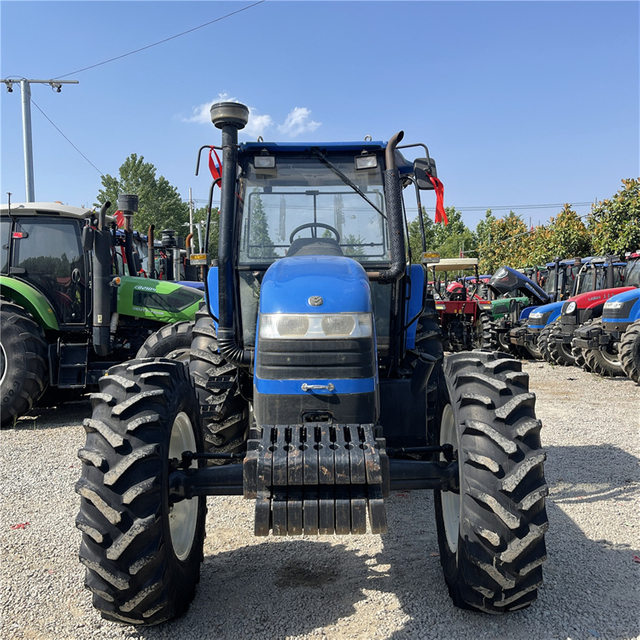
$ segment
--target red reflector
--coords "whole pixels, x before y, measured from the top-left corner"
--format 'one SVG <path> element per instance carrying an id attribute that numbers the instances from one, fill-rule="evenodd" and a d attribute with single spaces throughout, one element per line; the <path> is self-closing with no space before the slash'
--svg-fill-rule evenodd
<path id="1" fill-rule="evenodd" d="M 22 232 L 13 232 L 12 234 L 12 238 L 15 239 L 20 239 L 24 237 L 24 233 Z"/>

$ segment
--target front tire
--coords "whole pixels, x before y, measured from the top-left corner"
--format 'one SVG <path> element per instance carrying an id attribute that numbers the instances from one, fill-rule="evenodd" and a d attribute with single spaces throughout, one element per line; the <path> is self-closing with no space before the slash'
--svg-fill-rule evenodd
<path id="1" fill-rule="evenodd" d="M 556 321 L 547 325 L 539 331 L 537 341 L 538 348 L 543 359 L 550 364 L 556 364 L 556 362 L 553 358 L 550 351 L 550 345 L 551 332 Z"/>
<path id="2" fill-rule="evenodd" d="M 616 346 L 609 344 L 603 348 L 583 350 L 584 364 L 584 368 L 588 371 L 604 377 L 616 377 L 625 375 L 622 364 L 621 359 Z M 602 320 L 598 320 L 591 323 L 595 327 L 599 327 L 603 332 L 603 324 Z"/>
<path id="3" fill-rule="evenodd" d="M 548 340 L 548 350 L 550 358 L 550 361 L 562 366 L 583 366 L 577 363 L 572 351 L 571 344 L 562 343 L 555 340 L 555 336 L 562 334 L 562 326 L 559 320 L 556 320 L 551 328 Z"/>
<path id="4" fill-rule="evenodd" d="M 203 304 L 197 314 L 193 330 L 189 366 L 203 415 L 203 425 L 206 451 L 212 453 L 239 453 L 245 449 L 248 433 L 249 417 L 248 402 L 241 394 L 237 368 L 232 364 L 228 363 L 219 352 L 215 327 Z M 214 464 L 225 463 L 219 459 Z"/>
<path id="5" fill-rule="evenodd" d="M 622 336 L 619 347 L 620 354 L 620 358 L 624 372 L 629 378 L 640 385 L 640 320 L 637 320 L 629 326 Z"/>
<path id="6" fill-rule="evenodd" d="M 28 413 L 42 395 L 47 386 L 48 371 L 47 366 L 47 344 L 43 330 L 35 321 L 32 315 L 19 305 L 4 299 L 0 301 L 0 369 L 1 423 L 3 427 L 11 425 L 20 417 Z"/>
<path id="7" fill-rule="evenodd" d="M 542 565 L 546 558 L 544 535 L 548 527 L 544 498 L 548 493 L 543 471 L 544 454 L 540 444 L 540 421 L 536 420 L 534 408 L 535 396 L 528 392 L 528 375 L 521 372 L 521 363 L 503 354 L 474 351 L 468 354 L 454 354 L 444 361 L 449 400 L 442 410 L 438 436 L 440 444 L 452 444 L 457 454 L 459 466 L 459 492 L 435 491 L 436 520 L 441 561 L 450 594 L 457 607 L 493 613 L 501 613 L 526 607 L 535 599 L 542 580 Z"/>
<path id="8" fill-rule="evenodd" d="M 83 533 L 79 556 L 86 569 L 85 585 L 93 594 L 93 606 L 108 620 L 136 625 L 153 625 L 184 614 L 193 598 L 202 560 L 206 506 L 203 496 L 172 503 L 169 494 L 169 477 L 172 467 L 171 458 L 180 459 L 182 451 L 202 452 L 203 446 L 197 399 L 185 364 L 172 361 L 147 359 L 130 361 L 113 367 L 100 380 L 100 392 L 92 394 L 93 416 L 84 423 L 87 434 L 85 447 L 77 453 L 82 462 L 82 475 L 75 488 L 82 500 L 76 524 Z"/>
<path id="9" fill-rule="evenodd" d="M 192 332 L 194 323 L 191 321 L 185 321 L 165 326 L 150 335 L 145 341 L 136 354 L 136 358 L 166 358 L 183 362 L 188 362 L 192 338 Z"/>

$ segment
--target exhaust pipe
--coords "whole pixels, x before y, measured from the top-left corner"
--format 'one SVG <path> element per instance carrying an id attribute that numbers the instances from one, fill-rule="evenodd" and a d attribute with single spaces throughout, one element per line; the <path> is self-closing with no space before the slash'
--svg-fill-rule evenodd
<path id="1" fill-rule="evenodd" d="M 92 270 L 93 274 L 93 291 L 92 296 L 93 318 L 93 347 L 96 354 L 103 356 L 109 354 L 111 350 L 110 328 L 111 316 L 111 293 L 109 284 L 111 279 L 111 235 L 106 224 L 106 212 L 112 204 L 108 201 L 101 206 L 98 219 L 98 229 L 94 231 Z"/>
<path id="2" fill-rule="evenodd" d="M 234 326 L 233 253 L 233 239 L 235 204 L 235 186 L 238 152 L 237 154 L 238 131 L 247 125 L 250 110 L 244 105 L 234 102 L 221 102 L 212 105 L 210 112 L 212 123 L 222 131 L 223 167 L 221 190 L 218 265 L 219 312 L 218 325 L 218 347 L 220 352 L 227 361 L 238 366 L 249 367 L 251 363 L 251 353 L 243 349 L 237 342 Z"/>
<path id="3" fill-rule="evenodd" d="M 380 272 L 378 279 L 379 284 L 391 284 L 396 282 L 404 275 L 406 267 L 406 257 L 402 205 L 400 175 L 395 162 L 395 152 L 397 144 L 403 139 L 404 132 L 400 131 L 389 140 L 385 152 L 386 169 L 384 173 L 385 202 L 387 211 L 389 228 L 391 259 L 391 267 L 387 270 Z"/>
<path id="4" fill-rule="evenodd" d="M 155 248 L 154 241 L 155 243 L 154 235 L 155 225 L 151 224 L 148 229 L 148 269 L 149 277 L 155 279 L 157 278 L 157 273 L 155 267 Z"/>

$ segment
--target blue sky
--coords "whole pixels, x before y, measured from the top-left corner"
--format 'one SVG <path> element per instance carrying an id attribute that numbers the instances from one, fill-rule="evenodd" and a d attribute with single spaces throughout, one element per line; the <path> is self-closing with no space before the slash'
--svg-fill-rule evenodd
<path id="1" fill-rule="evenodd" d="M 79 80 L 56 93 L 46 85 L 32 85 L 32 115 L 36 201 L 59 201 L 76 206 L 95 204 L 101 184 L 100 173 L 115 175 L 130 153 L 142 154 L 187 200 L 190 188 L 199 207 L 206 201 L 210 181 L 206 170 L 194 176 L 197 149 L 203 144 L 219 144 L 220 136 L 208 118 L 208 107 L 220 97 L 240 100 L 251 108 L 252 119 L 240 139 L 303 140 L 386 140 L 398 130 L 405 130 L 405 142 L 427 143 L 445 187 L 445 204 L 462 210 L 466 224 L 473 229 L 489 206 L 498 217 L 508 212 L 497 207 L 511 207 L 527 221 L 544 223 L 562 207 L 515 208 L 519 205 L 572 203 L 581 216 L 589 212 L 588 202 L 609 197 L 621 188 L 621 178 L 639 177 L 639 4 L 635 2 L 331 2 L 270 0 L 191 33 L 84 72 L 80 70 L 186 31 L 252 4 L 248 2 L 36 2 L 0 2 L 0 77 Z M 15 86 L 12 94 L 0 89 L 0 200 L 5 203 L 10 190 L 13 203 L 25 200 L 20 90 Z M 428 193 L 423 204 L 432 209 L 436 199 Z M 74 149 L 51 122 L 87 157 Z"/>

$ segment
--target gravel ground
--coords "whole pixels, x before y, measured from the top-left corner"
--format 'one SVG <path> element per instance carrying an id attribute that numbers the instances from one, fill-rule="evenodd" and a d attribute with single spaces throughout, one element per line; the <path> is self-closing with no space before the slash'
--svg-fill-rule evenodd
<path id="1" fill-rule="evenodd" d="M 83 588 L 83 569 L 76 558 L 81 536 L 73 524 L 80 501 L 73 488 L 81 469 L 75 452 L 84 444 L 83 418 L 91 414 L 88 400 L 34 414 L 0 434 L 1 503 L 0 508 L 0 636 L 4 639 L 124 639 L 199 638 L 306 639 L 494 638 L 535 639 L 640 638 L 640 546 L 638 449 L 640 388 L 627 379 L 601 379 L 576 368 L 563 368 L 535 362 L 524 364 L 537 398 L 537 411 L 544 424 L 542 439 L 548 453 L 546 476 L 551 489 L 547 504 L 550 523 L 545 581 L 537 601 L 529 609 L 498 617 L 464 612 L 451 606 L 439 563 L 431 492 L 395 492 L 387 502 L 389 534 L 383 536 L 321 537 L 313 539 L 253 538 L 252 503 L 239 497 L 210 498 L 205 557 L 196 598 L 184 618 L 154 628 L 134 628 L 103 621 L 91 605 L 89 592 Z"/>

